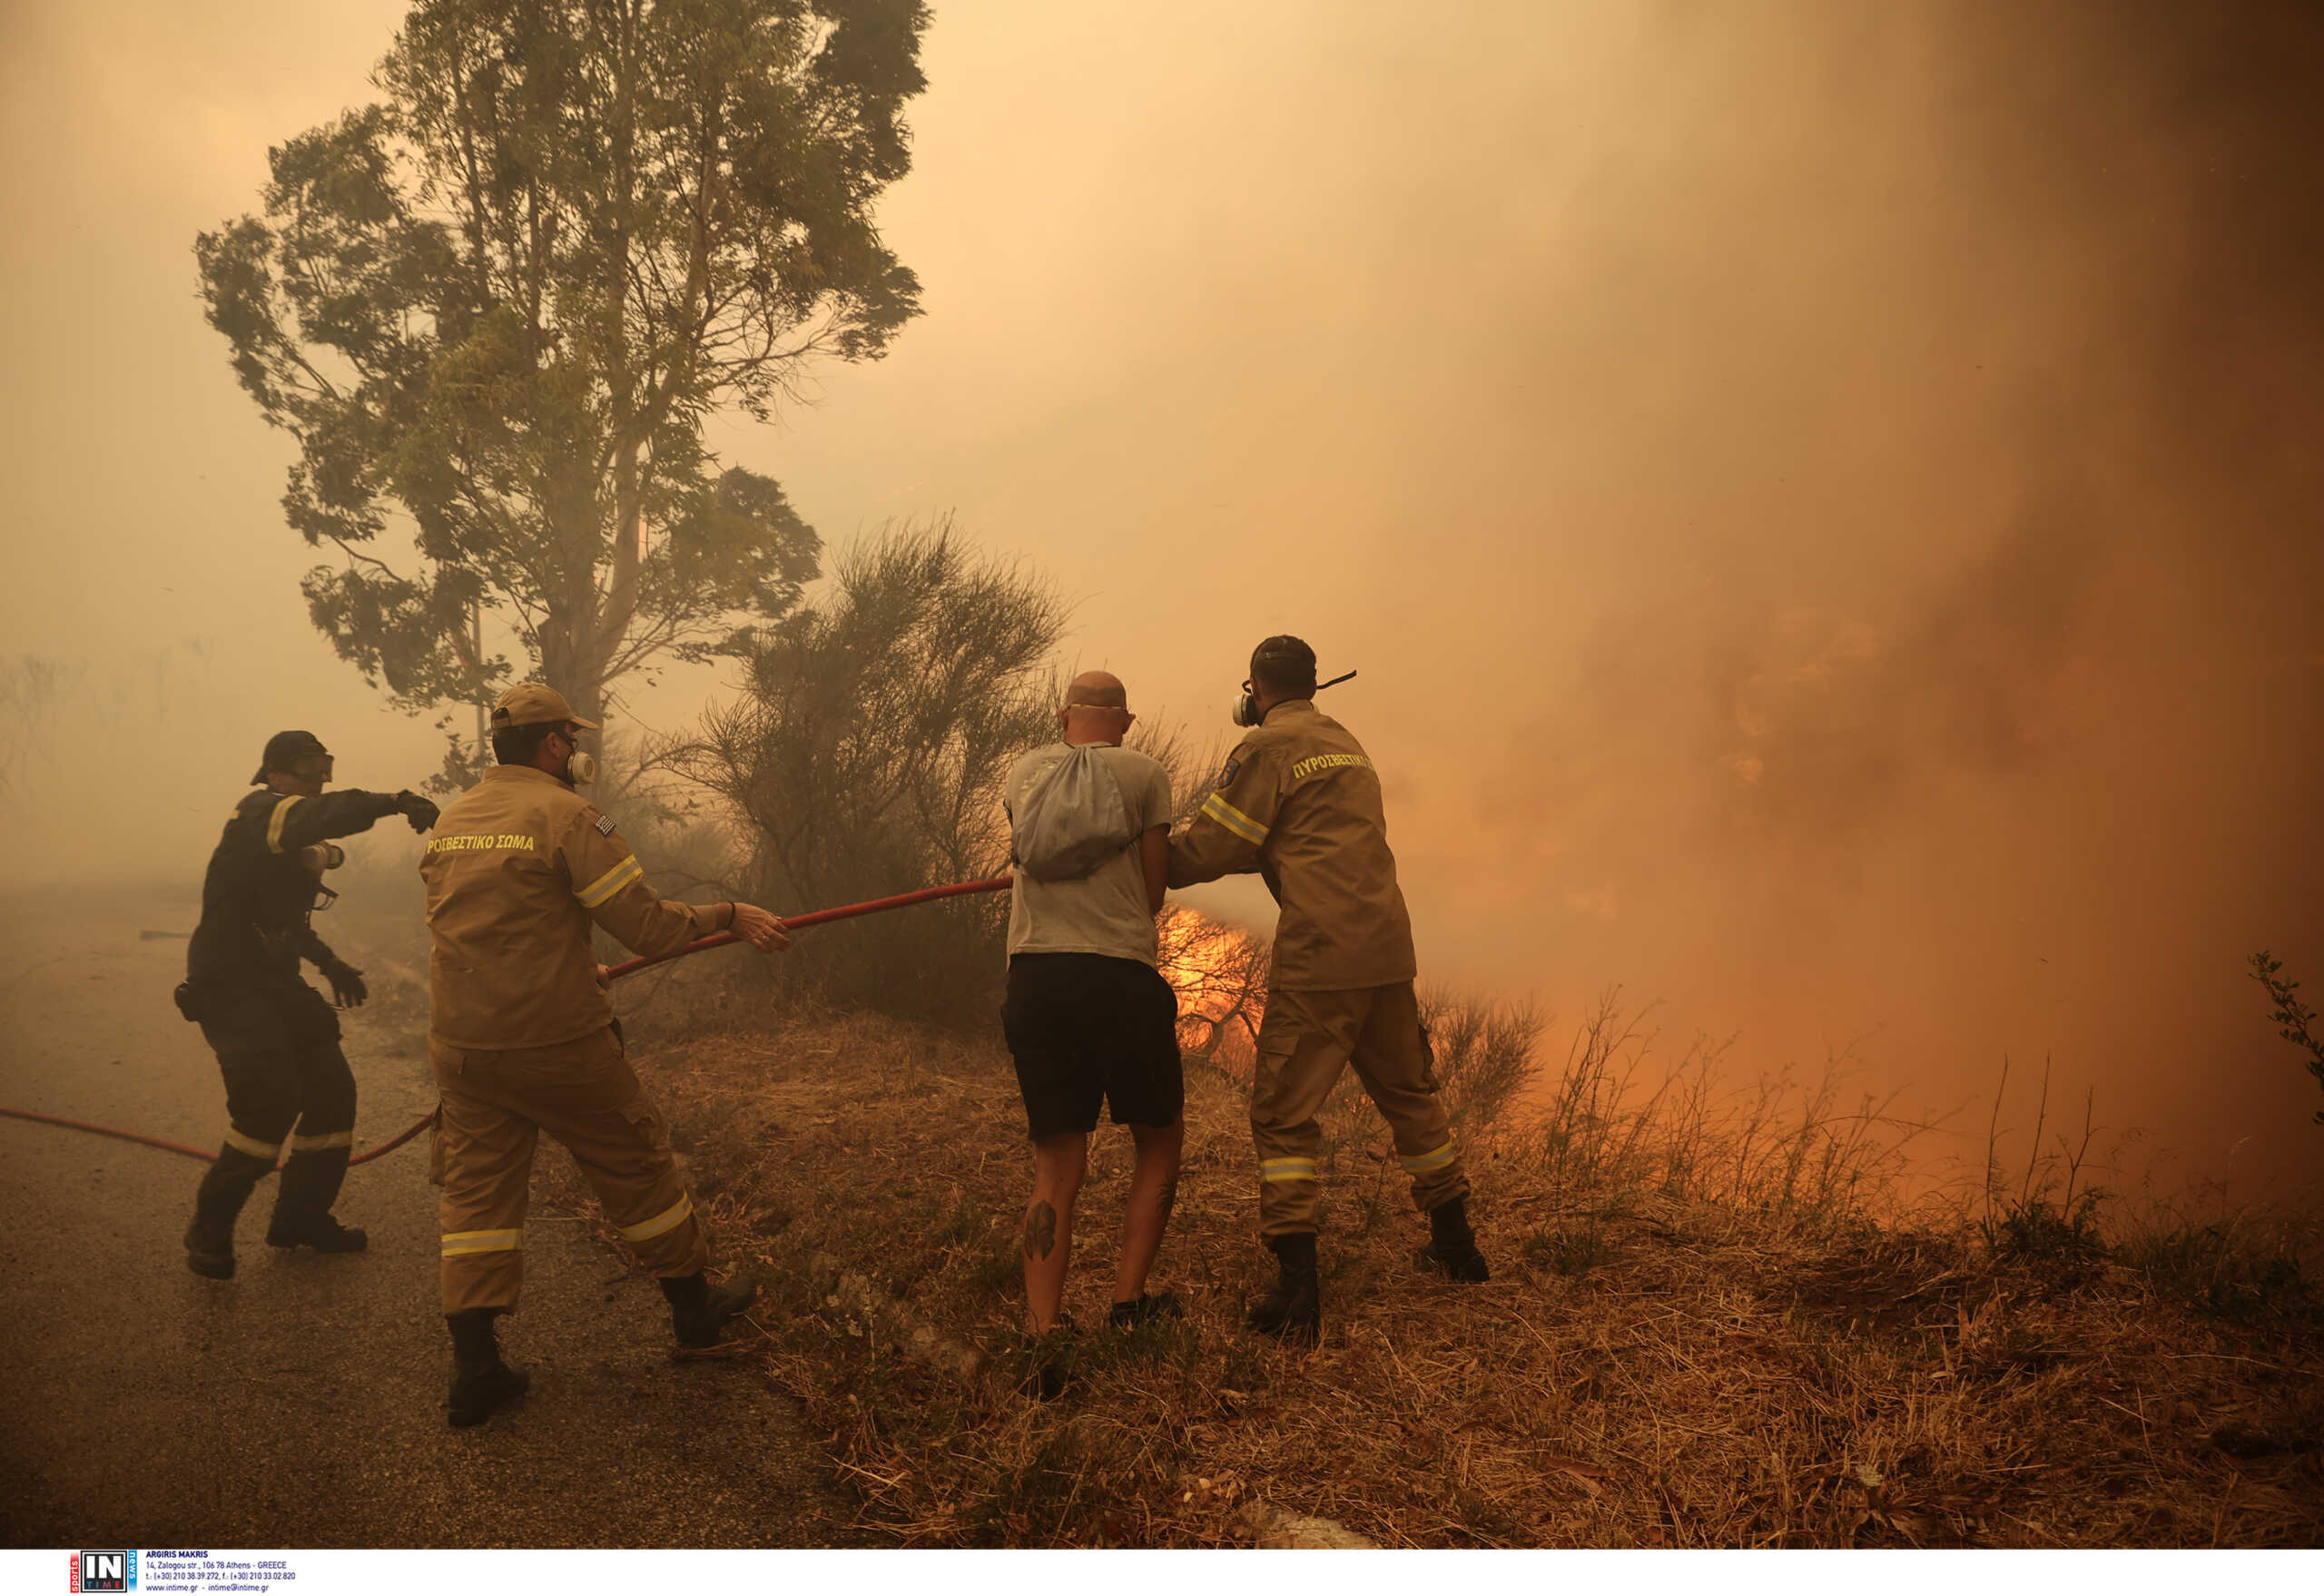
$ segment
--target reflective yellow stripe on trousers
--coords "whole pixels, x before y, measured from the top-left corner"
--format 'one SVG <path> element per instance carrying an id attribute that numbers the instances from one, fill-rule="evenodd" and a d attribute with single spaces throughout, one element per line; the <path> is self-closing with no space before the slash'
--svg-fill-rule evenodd
<path id="1" fill-rule="evenodd" d="M 1260 1171 L 1263 1183 L 1301 1180 L 1316 1179 L 1316 1163 L 1312 1158 L 1279 1158 L 1261 1160 Z"/>
<path id="2" fill-rule="evenodd" d="M 353 1138 L 351 1130 L 309 1136 L 294 1136 L 288 1144 L 292 1153 L 308 1153 L 323 1151 L 335 1148 L 351 1148 Z"/>
<path id="3" fill-rule="evenodd" d="M 239 1131 L 230 1125 L 224 1134 L 223 1140 L 229 1146 L 250 1156 L 272 1161 L 280 1156 L 281 1143 L 266 1143 Z"/>
<path id="4" fill-rule="evenodd" d="M 1449 1138 L 1441 1147 L 1425 1153 L 1409 1156 L 1400 1156 L 1400 1162 L 1406 1173 L 1416 1176 L 1433 1172 L 1449 1165 L 1457 1155 L 1454 1141 Z"/>
<path id="5" fill-rule="evenodd" d="M 520 1250 L 522 1244 L 522 1229 L 496 1229 L 446 1233 L 442 1236 L 441 1255 L 446 1257 L 506 1250 Z"/>
<path id="6" fill-rule="evenodd" d="M 618 1228 L 617 1234 L 624 1241 L 635 1242 L 648 1240 L 670 1231 L 692 1215 L 693 1211 L 689 1196 L 683 1193 L 677 1202 L 664 1212 L 636 1225 Z"/>

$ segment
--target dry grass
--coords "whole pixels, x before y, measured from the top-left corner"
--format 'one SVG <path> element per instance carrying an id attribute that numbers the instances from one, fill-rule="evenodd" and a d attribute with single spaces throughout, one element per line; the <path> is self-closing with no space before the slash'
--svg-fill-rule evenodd
<path id="1" fill-rule="evenodd" d="M 857 1532 L 911 1545 L 1206 1546 L 1246 1542 L 1248 1499 L 1331 1519 L 1387 1546 L 2315 1545 L 2324 1526 L 2324 1342 L 2301 1288 L 2234 1319 L 2199 1312 L 2144 1271 L 2102 1259 L 2064 1273 L 1983 1246 L 1971 1225 L 1875 1224 L 1861 1203 L 1774 1199 L 1857 1189 L 1827 1148 L 1860 1133 L 1826 1091 L 1796 1094 L 1787 1113 L 1704 1105 L 1689 1117 L 1651 1093 L 1659 1132 L 1570 1064 L 1543 1128 L 1465 1133 L 1493 1283 L 1462 1289 L 1419 1274 L 1410 1255 L 1425 1232 L 1355 1101 L 1339 1112 L 1326 1167 L 1324 1342 L 1291 1352 L 1243 1332 L 1239 1315 L 1273 1267 L 1257 1246 L 1251 1157 L 1238 1089 L 1216 1070 L 1190 1069 L 1187 1153 L 1177 1212 L 1154 1281 L 1187 1299 L 1189 1317 L 1123 1336 L 1101 1331 L 1129 1158 L 1127 1135 L 1108 1127 L 1094 1141 L 1066 1305 L 1078 1324 L 1068 1394 L 1046 1405 L 1024 1398 L 1017 1231 L 1029 1171 L 1012 1076 L 1000 1049 L 859 1015 L 639 1048 L 730 1260 L 767 1281 L 766 1339 L 747 1350 L 798 1400 L 861 1511 Z M 1898 1142 L 1887 1134 L 1854 1162 L 1859 1173 Z M 1596 1091 L 1596 1132 L 1569 1100 Z M 1737 1148 L 1738 1127 L 1751 1127 L 1764 1157 Z"/>

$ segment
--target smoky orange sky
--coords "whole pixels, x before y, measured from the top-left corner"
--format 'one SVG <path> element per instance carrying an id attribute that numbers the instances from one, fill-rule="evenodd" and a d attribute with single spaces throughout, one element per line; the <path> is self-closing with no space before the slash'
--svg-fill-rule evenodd
<path id="1" fill-rule="evenodd" d="M 1073 657 L 1124 675 L 1138 708 L 1216 732 L 1256 638 L 1293 630 L 1358 679 L 1326 697 L 1381 764 L 1426 975 L 1547 1001 L 1564 1022 L 1609 983 L 1660 1003 L 1666 1037 L 1741 1032 L 1730 1059 L 1748 1073 L 1858 1038 L 1867 1079 L 1937 1109 L 1988 1091 L 2007 1050 L 2023 1088 L 2053 1057 L 2056 1100 L 2098 1088 L 2098 1118 L 2253 1197 L 2317 1170 L 2316 1092 L 2241 964 L 2268 945 L 2324 994 L 2324 562 L 2317 15 L 2292 6 L 1082 5 L 980 3 L 937 6 L 910 176 L 881 212 L 928 306 L 881 363 L 823 369 L 810 406 L 711 429 L 724 456 L 776 476 L 826 539 L 941 511 L 1079 597 Z M 306 725 L 335 747 L 347 784 L 414 785 L 437 759 L 427 724 L 393 715 L 308 626 L 295 583 L 314 557 L 281 522 L 289 446 L 237 389 L 196 297 L 192 235 L 255 206 L 268 147 L 364 100 L 399 5 L 9 3 L 0 12 L 0 300 L 10 376 L 0 406 L 14 510 L 0 615 L 7 652 L 66 663 L 77 684 L 1 800 L 19 883 L 191 882 L 269 732 Z M 633 706 L 647 724 L 678 725 L 718 684 L 682 672 Z M 1201 901 L 1264 922 L 1264 894 L 1233 889 Z"/>

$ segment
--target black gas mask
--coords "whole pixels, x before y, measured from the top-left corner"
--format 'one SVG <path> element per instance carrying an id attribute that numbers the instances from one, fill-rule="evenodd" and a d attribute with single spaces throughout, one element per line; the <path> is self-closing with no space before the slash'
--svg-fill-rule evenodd
<path id="1" fill-rule="evenodd" d="M 1253 682 L 1246 678 L 1242 685 L 1242 691 L 1231 712 L 1231 722 L 1237 726 L 1251 727 L 1262 724 Z M 1320 685 L 1314 691 L 1318 692 L 1354 677 L 1359 673 L 1352 670 Z"/>

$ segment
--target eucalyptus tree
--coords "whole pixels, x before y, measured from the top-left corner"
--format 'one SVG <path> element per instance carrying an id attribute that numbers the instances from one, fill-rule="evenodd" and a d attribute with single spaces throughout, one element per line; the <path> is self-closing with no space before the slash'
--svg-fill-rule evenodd
<path id="1" fill-rule="evenodd" d="M 705 418 L 726 407 L 765 420 L 820 361 L 875 359 L 919 309 L 917 281 L 881 239 L 873 204 L 910 167 L 904 104 L 925 85 L 917 57 L 928 15 L 918 0 L 426 0 L 414 6 L 373 79 L 383 97 L 273 149 L 261 210 L 200 236 L 195 246 L 209 321 L 229 340 L 241 387 L 300 446 L 283 501 L 290 527 L 334 557 L 302 580 L 313 624 L 407 712 L 481 702 L 515 665 L 485 647 L 482 615 L 495 612 L 542 675 L 594 719 L 622 680 L 666 662 L 734 653 L 792 607 L 818 566 L 819 541 L 770 478 L 719 466 L 703 441 Z"/>

